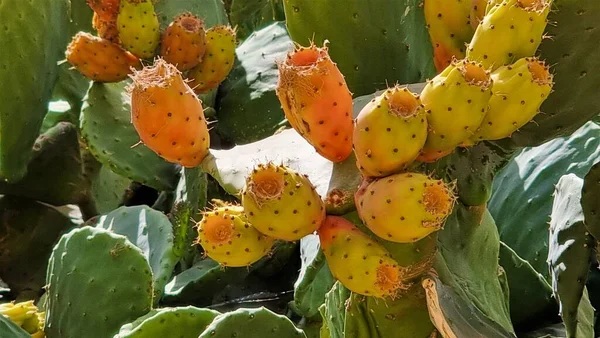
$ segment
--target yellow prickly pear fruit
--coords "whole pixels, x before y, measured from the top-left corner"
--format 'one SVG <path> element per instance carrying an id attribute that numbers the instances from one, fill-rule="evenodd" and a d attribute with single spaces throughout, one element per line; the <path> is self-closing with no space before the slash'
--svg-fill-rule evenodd
<path id="1" fill-rule="evenodd" d="M 201 221 L 197 224 L 198 232 L 197 244 L 202 246 L 207 256 L 218 262 L 223 266 L 236 267 L 240 267 L 247 266 L 257 261 L 268 254 L 272 247 L 274 242 L 273 238 L 266 236 L 257 231 L 249 222 L 244 214 L 242 207 L 237 205 L 226 205 L 217 207 L 210 211 L 205 212 Z"/>
<path id="2" fill-rule="evenodd" d="M 365 225 L 379 237 L 386 240 L 399 243 L 408 243 L 417 241 L 442 228 L 447 216 L 451 213 L 455 199 L 452 186 L 440 180 L 436 180 L 419 173 L 401 173 L 371 181 L 364 180 L 361 186 L 355 195 L 355 201 L 358 213 Z"/>
<path id="3" fill-rule="evenodd" d="M 488 4 L 488 0 L 471 0 L 471 7 L 469 20 L 471 27 L 475 30 L 484 17 L 486 12 L 486 8 Z"/>
<path id="4" fill-rule="evenodd" d="M 333 276 L 343 284 L 348 289 L 358 294 L 380 298 L 396 296 L 397 292 L 408 287 L 402 283 L 406 274 L 405 268 L 399 266 L 386 249 L 373 239 L 362 232 L 349 221 L 344 218 L 336 216 L 328 216 L 318 231 L 321 247 Z"/>
<path id="5" fill-rule="evenodd" d="M 224 80 L 230 72 L 234 64 L 235 57 L 236 37 L 236 33 L 230 26 L 221 25 L 210 28 L 205 34 L 206 40 L 206 48 L 202 59 L 200 63 L 189 71 L 188 78 L 191 80 L 190 85 L 194 90 L 198 94 L 207 92 L 218 87 L 220 83 Z"/>
<path id="6" fill-rule="evenodd" d="M 533 56 L 542 40 L 547 23 L 547 18 L 551 5 L 552 0 L 505 0 L 492 2 L 488 6 L 487 12 L 477 29 L 467 49 L 466 55 L 470 60 L 480 61 L 487 70 L 494 70 L 504 65 L 511 64 L 520 58 Z"/>
<path id="7" fill-rule="evenodd" d="M 152 0 L 121 0 L 116 23 L 119 37 L 125 49 L 140 58 L 151 58 L 155 55 L 155 51 L 160 41 L 160 30 L 159 23 Z"/>
<path id="8" fill-rule="evenodd" d="M 424 147 L 418 160 L 426 162 L 434 161 L 450 153 L 459 145 L 473 136 L 486 114 L 489 100 L 492 94 L 489 72 L 485 71 L 480 63 L 465 59 L 456 60 L 441 73 L 429 81 L 421 93 L 420 97 L 428 114 L 429 133 Z"/>
<path id="9" fill-rule="evenodd" d="M 521 58 L 512 65 L 501 67 L 492 73 L 493 85 L 492 89 L 493 95 L 489 103 L 489 109 L 479 129 L 473 137 L 473 141 L 496 140 L 508 137 L 518 129 L 530 121 L 539 111 L 541 105 L 550 94 L 553 84 L 553 77 L 545 63 L 535 58 Z"/>
<path id="10" fill-rule="evenodd" d="M 396 86 L 390 88 L 367 104 L 360 112 L 355 121 L 353 140 L 354 144 L 354 150 L 357 160 L 357 166 L 364 176 L 376 177 L 383 176 L 404 169 L 416 159 L 427 138 L 427 123 L 425 110 L 418 96 L 414 94 L 407 89 Z"/>
<path id="11" fill-rule="evenodd" d="M 454 57 L 460 59 L 464 58 L 465 54 L 465 46 L 472 38 L 474 31 L 470 24 L 470 17 L 471 5 L 470 1 L 462 0 L 424 0 L 424 14 L 430 38 L 434 48 L 434 61 L 437 71 L 440 72 L 448 66 Z"/>
<path id="12" fill-rule="evenodd" d="M 242 193 L 242 205 L 250 223 L 262 233 L 275 238 L 290 241 L 295 241 L 317 230 L 325 218 L 325 210 L 324 203 L 307 177 L 283 165 L 277 166 L 271 163 L 258 165 L 246 179 L 246 183 Z"/>

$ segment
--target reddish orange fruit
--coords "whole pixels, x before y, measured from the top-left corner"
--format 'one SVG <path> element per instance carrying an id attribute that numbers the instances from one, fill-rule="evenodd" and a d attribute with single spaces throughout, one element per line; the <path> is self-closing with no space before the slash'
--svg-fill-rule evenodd
<path id="1" fill-rule="evenodd" d="M 176 18 L 167 28 L 163 34 L 160 53 L 164 60 L 174 65 L 181 71 L 186 71 L 196 66 L 202 59 L 206 50 L 206 35 L 203 21 L 190 13 L 183 13 Z"/>

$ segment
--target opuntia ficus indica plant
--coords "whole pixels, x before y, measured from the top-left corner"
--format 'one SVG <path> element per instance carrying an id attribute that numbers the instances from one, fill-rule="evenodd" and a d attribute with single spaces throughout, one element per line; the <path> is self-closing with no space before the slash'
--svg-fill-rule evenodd
<path id="1" fill-rule="evenodd" d="M 0 337 L 72 338 L 181 337 L 429 338 L 512 337 L 595 337 L 595 309 L 600 307 L 600 283 L 597 275 L 599 154 L 589 152 L 598 113 L 600 5 L 596 0 L 408 0 L 404 1 L 328 0 L 1 0 L 0 91 L 4 97 L 0 117 Z M 521 203 L 508 211 L 508 203 Z"/>

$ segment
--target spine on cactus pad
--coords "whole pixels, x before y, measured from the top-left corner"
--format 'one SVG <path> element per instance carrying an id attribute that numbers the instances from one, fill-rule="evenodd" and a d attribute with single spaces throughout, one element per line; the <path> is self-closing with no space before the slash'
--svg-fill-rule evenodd
<path id="1" fill-rule="evenodd" d="M 364 176 L 375 177 L 385 176 L 404 169 L 416 159 L 425 143 L 427 136 L 427 123 L 425 110 L 418 96 L 411 92 L 406 88 L 395 87 L 390 88 L 367 104 L 360 112 L 355 121 L 353 139 L 355 155 L 357 159 L 357 166 Z"/>
<path id="2" fill-rule="evenodd" d="M 489 103 L 489 109 L 481 125 L 473 138 L 475 142 L 486 140 L 497 140 L 507 137 L 534 118 L 539 112 L 540 107 L 550 94 L 553 86 L 553 77 L 549 71 L 549 67 L 543 62 L 533 57 L 519 59 L 515 64 L 501 67 L 491 74 L 493 82 L 492 90 L 493 94 Z"/>
<path id="3" fill-rule="evenodd" d="M 451 213 L 456 199 L 453 186 L 442 181 L 433 179 L 423 174 L 417 173 L 403 173 L 373 180 L 365 179 L 355 195 L 355 202 L 359 216 L 367 227 L 380 238 L 388 241 L 400 243 L 410 243 L 418 241 L 442 228 L 447 216 Z"/>
<path id="4" fill-rule="evenodd" d="M 155 12 L 152 0 L 121 0 L 120 3 L 118 16 L 116 21 L 120 39 L 124 47 L 129 51 L 140 58 L 144 59 L 148 59 L 153 57 L 160 41 L 160 28 L 158 18 Z"/>
<path id="5" fill-rule="evenodd" d="M 307 177 L 283 165 L 278 166 L 271 163 L 258 165 L 246 179 L 246 183 L 242 192 L 242 204 L 249 220 L 259 231 L 269 236 L 288 241 L 296 241 L 318 229 L 325 217 L 325 207 L 324 203 Z"/>
<path id="6" fill-rule="evenodd" d="M 330 269 L 335 279 L 339 280 L 344 286 L 353 292 L 363 295 L 381 298 L 398 296 L 399 292 L 408 288 L 408 284 L 405 284 L 406 268 L 401 266 L 392 258 L 390 253 L 379 243 L 362 232 L 349 221 L 344 218 L 336 216 L 327 216 L 318 232 L 321 246 Z"/>
<path id="7" fill-rule="evenodd" d="M 206 51 L 206 35 L 203 21 L 199 18 L 190 13 L 185 12 L 176 17 L 166 29 L 162 36 L 161 47 L 161 55 L 165 61 L 175 65 L 181 71 L 185 71 L 194 67 L 200 63 Z"/>
<path id="8" fill-rule="evenodd" d="M 453 61 L 446 69 L 427 83 L 420 96 L 428 115 L 429 134 L 418 160 L 425 162 L 434 161 L 452 152 L 458 146 L 469 140 L 474 134 L 484 118 L 488 108 L 488 103 L 492 94 L 491 87 L 492 82 L 489 74 L 480 63 L 466 59 Z"/>
<path id="9" fill-rule="evenodd" d="M 90 79 L 99 82 L 118 82 L 124 80 L 132 72 L 132 68 L 140 69 L 141 65 L 139 59 L 134 55 L 108 40 L 83 32 L 79 32 L 73 38 L 68 46 L 65 54 L 68 62 L 78 71 Z"/>
<path id="10" fill-rule="evenodd" d="M 219 25 L 211 28 L 205 33 L 206 43 L 205 51 L 201 61 L 187 73 L 190 80 L 190 86 L 198 93 L 205 93 L 218 87 L 220 83 L 224 81 L 233 67 L 235 59 L 236 31 L 229 26 Z"/>
<path id="11" fill-rule="evenodd" d="M 198 234 L 197 244 L 202 246 L 206 255 L 224 266 L 237 267 L 249 266 L 268 254 L 273 246 L 274 238 L 262 234 L 254 228 L 245 215 L 242 207 L 237 205 L 224 205 L 203 213 L 203 219 L 197 224 Z"/>
<path id="12" fill-rule="evenodd" d="M 279 80 L 276 92 L 287 119 L 294 129 L 312 145 L 320 155 L 333 162 L 340 162 L 347 158 L 352 152 L 352 142 L 353 126 L 352 113 L 353 107 L 352 96 L 341 73 L 336 64 L 330 59 L 326 45 L 320 48 L 312 44 L 308 47 L 299 47 L 289 53 L 284 61 L 278 63 L 279 73 Z"/>
<path id="13" fill-rule="evenodd" d="M 542 41 L 552 0 L 505 0 L 503 1 L 495 1 L 488 4 L 487 12 L 478 26 L 468 47 L 466 55 L 469 59 L 481 62 L 486 70 L 494 70 L 504 65 L 511 64 L 520 58 L 534 56 L 535 52 Z"/>
<path id="14" fill-rule="evenodd" d="M 168 63 L 159 57 L 153 65 L 145 67 L 131 75 L 133 82 L 129 89 L 131 96 L 132 122 L 141 140 L 145 145 L 167 161 L 180 164 L 185 167 L 197 167 L 209 152 L 210 138 L 202 104 L 191 88 L 186 83 L 174 65 Z"/>

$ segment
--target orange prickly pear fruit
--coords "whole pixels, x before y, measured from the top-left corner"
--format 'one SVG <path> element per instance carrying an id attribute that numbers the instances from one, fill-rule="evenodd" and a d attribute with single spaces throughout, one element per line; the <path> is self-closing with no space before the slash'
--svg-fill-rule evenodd
<path id="1" fill-rule="evenodd" d="M 409 243 L 418 241 L 438 230 L 442 227 L 447 217 L 451 213 L 455 199 L 452 187 L 441 180 L 436 180 L 419 173 L 402 173 L 374 180 L 364 180 L 361 186 L 355 195 L 355 201 L 358 213 L 365 225 L 379 237 L 388 241 L 400 243 Z"/>
<path id="2" fill-rule="evenodd" d="M 224 81 L 233 67 L 235 59 L 236 33 L 230 26 L 220 25 L 210 28 L 206 33 L 206 46 L 203 58 L 200 63 L 188 72 L 188 77 L 191 81 L 190 86 L 194 89 L 196 93 L 205 93 L 218 87 L 220 83 Z"/>
<path id="3" fill-rule="evenodd" d="M 397 292 L 408 287 L 402 283 L 407 275 L 406 268 L 402 267 L 392 258 L 390 253 L 380 244 L 359 229 L 349 221 L 342 217 L 336 216 L 327 216 L 318 232 L 321 247 L 333 276 L 351 291 L 363 295 L 381 298 L 390 297 L 395 297 Z"/>
<path id="4" fill-rule="evenodd" d="M 210 141 L 207 124 L 201 102 L 195 94 L 183 79 L 180 71 L 173 65 L 168 63 L 159 57 L 153 65 L 145 67 L 131 75 L 133 82 L 129 89 L 132 96 L 132 118 L 133 124 L 140 137 L 141 141 L 149 148 L 169 162 L 178 163 L 185 167 L 197 167 L 208 153 Z"/>
<path id="5" fill-rule="evenodd" d="M 98 36 L 102 38 L 110 41 L 117 44 L 120 44 L 120 40 L 118 36 L 118 32 L 115 21 L 106 21 L 100 18 L 100 16 L 96 13 L 94 13 L 92 23 L 94 29 L 98 32 Z"/>
<path id="6" fill-rule="evenodd" d="M 116 21 L 119 9 L 119 5 L 121 0 L 87 0 L 87 3 L 94 12 L 94 13 L 98 15 L 101 20 L 109 22 L 113 22 Z"/>
<path id="7" fill-rule="evenodd" d="M 85 32 L 79 32 L 73 38 L 66 50 L 66 59 L 74 68 L 90 79 L 99 82 L 118 82 L 124 80 L 132 72 L 131 68 L 142 68 L 139 59 L 116 44 L 104 39 L 97 37 Z"/>
<path id="8" fill-rule="evenodd" d="M 202 220 L 197 224 L 198 234 L 197 244 L 202 246 L 206 255 L 224 266 L 237 267 L 247 266 L 257 261 L 268 254 L 272 247 L 274 242 L 273 238 L 266 236 L 257 231 L 249 222 L 244 214 L 242 206 L 237 205 L 224 205 L 207 212 L 204 212 Z"/>
<path id="9" fill-rule="evenodd" d="M 427 136 L 427 118 L 425 110 L 418 96 L 411 92 L 405 87 L 394 86 L 396 87 L 390 88 L 367 104 L 360 112 L 355 121 L 353 140 L 355 153 L 357 160 L 357 165 L 363 176 L 376 177 L 385 176 L 404 169 L 416 159 L 425 143 Z"/>
<path id="10" fill-rule="evenodd" d="M 352 152 L 353 120 L 352 115 L 353 107 L 352 96 L 341 73 L 334 62 L 330 59 L 326 45 L 320 48 L 311 43 L 310 47 L 299 47 L 289 53 L 284 61 L 278 63 L 279 73 L 279 80 L 276 92 L 281 103 L 286 117 L 292 127 L 312 145 L 320 155 L 333 162 L 340 162 L 346 159 Z"/>
<path id="11" fill-rule="evenodd" d="M 163 33 L 161 45 L 161 55 L 165 61 L 175 65 L 181 71 L 186 71 L 196 66 L 203 58 L 206 48 L 206 37 L 203 20 L 189 13 L 183 13 L 175 18 Z"/>
<path id="12" fill-rule="evenodd" d="M 307 177 L 283 165 L 278 166 L 271 163 L 258 165 L 246 179 L 246 183 L 242 192 L 242 204 L 249 220 L 260 232 L 275 238 L 290 241 L 298 240 L 318 229 L 325 217 L 325 205 L 315 188 Z"/>

